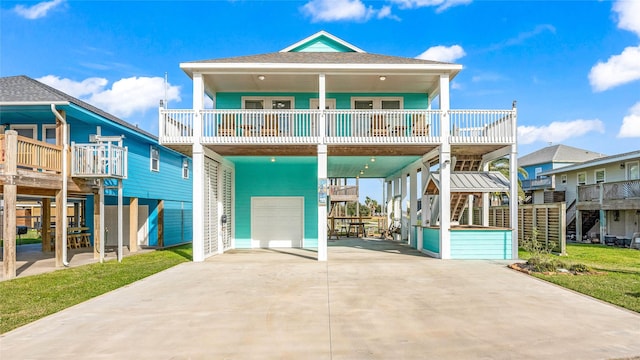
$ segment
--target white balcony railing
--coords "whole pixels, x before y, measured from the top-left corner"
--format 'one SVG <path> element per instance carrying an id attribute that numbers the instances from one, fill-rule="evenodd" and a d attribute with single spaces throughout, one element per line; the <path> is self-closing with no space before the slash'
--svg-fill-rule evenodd
<path id="1" fill-rule="evenodd" d="M 630 199 L 636 199 L 640 198 L 640 180 L 626 180 L 628 181 L 609 182 L 598 184 L 584 185 L 578 186 L 578 202 L 600 202 L 600 193 L 602 190 L 602 201 L 609 201 L 611 200 L 616 201 Z"/>
<path id="2" fill-rule="evenodd" d="M 323 140 L 327 144 L 436 144 L 441 142 L 441 127 L 443 112 L 438 110 L 243 110 L 201 110 L 202 125 L 201 140 L 203 144 L 315 144 Z M 509 144 L 515 142 L 515 110 L 449 110 L 445 115 L 449 117 L 449 134 L 451 143 L 462 144 L 482 143 Z M 170 110 L 160 109 L 160 143 L 165 144 L 190 144 L 194 142 L 194 124 L 195 112 L 191 110 Z M 321 132 L 320 123 L 323 113 L 325 121 L 325 127 Z"/>
<path id="3" fill-rule="evenodd" d="M 74 177 L 82 177 L 87 178 L 91 177 L 102 178 L 116 178 L 127 179 L 127 170 L 128 152 L 127 147 L 121 147 L 111 144 L 77 144 L 73 143 L 71 147 L 72 154 L 71 159 L 71 175 Z"/>

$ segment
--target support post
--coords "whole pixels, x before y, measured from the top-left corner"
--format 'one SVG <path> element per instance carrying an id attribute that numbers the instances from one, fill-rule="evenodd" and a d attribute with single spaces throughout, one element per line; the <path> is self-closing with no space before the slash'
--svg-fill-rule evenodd
<path id="1" fill-rule="evenodd" d="M 415 243 L 416 249 L 418 243 L 417 238 L 418 232 L 416 227 L 418 223 L 417 218 L 417 202 L 418 192 L 417 175 L 418 169 L 412 169 L 409 175 L 409 232 L 408 243 L 410 244 Z M 416 230 L 415 236 L 413 231 L 414 227 Z"/>
<path id="2" fill-rule="evenodd" d="M 193 253 L 193 262 L 199 262 L 204 261 L 204 212 L 205 208 L 204 199 L 205 186 L 206 180 L 204 176 L 205 156 L 203 147 L 200 141 L 202 133 L 202 122 L 200 110 L 204 108 L 204 85 L 201 73 L 193 73 L 193 108 L 194 114 L 193 125 L 194 123 L 193 136 L 194 142 L 192 146 L 193 179 L 192 194 L 193 214 L 192 223 L 193 239 L 192 243 Z"/>
<path id="3" fill-rule="evenodd" d="M 440 243 L 440 258 L 445 259 L 451 258 L 450 249 L 450 228 L 451 208 L 450 204 L 451 198 L 450 186 L 451 162 L 451 148 L 449 140 L 450 132 L 450 126 L 449 111 L 450 107 L 449 98 L 449 74 L 441 74 L 439 79 L 440 89 L 439 99 L 441 115 L 441 138 L 442 143 L 440 147 L 439 161 L 440 169 Z"/>
<path id="4" fill-rule="evenodd" d="M 117 179 L 117 197 L 118 227 L 117 232 L 118 230 L 118 247 L 117 252 L 118 262 L 121 262 L 123 257 L 123 188 L 122 179 Z"/>
<path id="5" fill-rule="evenodd" d="M 158 214 L 158 246 L 162 248 L 163 246 L 164 248 L 164 200 L 159 200 L 158 203 L 158 210 L 157 208 Z"/>
<path id="6" fill-rule="evenodd" d="M 518 193 L 519 187 L 518 183 L 517 146 L 518 145 L 514 144 L 511 147 L 510 162 L 509 160 L 510 168 L 510 200 L 509 204 L 510 214 L 510 222 L 512 230 L 512 255 L 511 259 L 518 259 L 518 206 L 519 202 Z"/>
<path id="7" fill-rule="evenodd" d="M 100 262 L 102 263 L 104 261 L 105 253 L 105 249 L 107 240 L 107 231 L 106 231 L 104 215 L 105 215 L 104 192 L 104 180 L 100 179 L 99 190 L 99 197 L 98 195 L 99 201 L 99 224 L 100 240 L 101 238 L 100 245 Z"/>
<path id="8" fill-rule="evenodd" d="M 603 209 L 604 189 L 603 184 L 599 184 L 598 189 L 599 187 L 599 230 L 599 243 L 604 245 L 604 237 L 607 232 L 607 223 L 606 210 Z"/>
<path id="9" fill-rule="evenodd" d="M 582 242 L 583 238 L 582 219 L 582 211 L 576 209 L 576 217 L 575 221 L 576 233 L 576 241 Z"/>
<path id="10" fill-rule="evenodd" d="M 51 200 L 48 198 L 42 198 L 41 219 L 41 226 L 42 248 L 42 252 L 51 252 L 51 236 L 50 232 L 51 224 L 50 220 L 51 214 Z"/>
<path id="11" fill-rule="evenodd" d="M 474 196 L 475 195 L 471 194 L 469 195 L 468 196 L 468 220 L 468 225 L 473 225 L 474 216 L 473 215 Z"/>
<path id="12" fill-rule="evenodd" d="M 16 277 L 16 214 L 17 186 L 14 179 L 17 175 L 17 132 L 10 130 L 5 133 L 5 149 L 0 149 L 4 151 L 5 155 L 4 173 L 5 179 L 3 186 L 3 199 L 4 203 L 3 222 L 3 239 L 4 243 L 3 250 L 3 279 L 11 279 Z"/>
<path id="13" fill-rule="evenodd" d="M 487 227 L 489 226 L 489 218 L 490 202 L 489 204 L 490 194 L 486 192 L 482 194 L 482 226 Z M 487 162 L 483 164 L 482 170 L 484 171 L 488 171 L 489 169 L 489 163 Z"/>
<path id="14" fill-rule="evenodd" d="M 327 186 L 327 146 L 324 144 L 320 144 L 317 149 L 318 153 L 318 189 L 319 193 L 318 206 L 318 261 L 327 261 L 328 256 L 327 239 L 327 215 L 326 188 L 322 188 Z M 323 201 L 321 192 L 325 197 Z"/>
<path id="15" fill-rule="evenodd" d="M 421 168 L 421 185 L 420 189 L 421 195 L 421 227 L 420 229 L 423 233 L 425 227 L 430 225 L 431 211 L 430 196 L 425 194 L 427 185 L 430 175 L 430 164 L 423 161 Z M 418 250 L 423 250 L 423 237 L 421 233 L 418 239 Z"/>
<path id="16" fill-rule="evenodd" d="M 80 225 L 80 203 L 76 202 L 73 203 L 74 214 L 73 219 L 74 217 L 74 226 L 79 227 Z"/>
<path id="17" fill-rule="evenodd" d="M 139 213 L 138 204 L 138 197 L 131 197 L 129 203 L 129 207 L 130 211 L 129 216 L 130 217 L 129 222 L 129 252 L 138 252 L 138 245 L 137 243 L 138 239 L 137 234 L 138 236 L 138 211 Z"/>
<path id="18" fill-rule="evenodd" d="M 94 259 L 100 259 L 102 263 L 103 258 L 101 254 L 102 245 L 103 233 L 101 222 L 102 217 L 101 216 L 101 202 L 102 204 L 101 197 L 102 195 L 100 191 L 94 191 L 93 196 L 93 200 L 94 204 L 93 207 L 93 241 Z M 102 181 L 99 182 L 102 183 Z"/>
<path id="19" fill-rule="evenodd" d="M 319 129 L 317 130 L 321 140 L 320 139 L 321 144 L 325 144 L 325 136 L 328 136 L 326 131 L 327 127 L 326 120 L 326 112 L 325 114 L 326 106 L 326 77 L 324 73 L 320 73 L 319 76 L 319 87 L 318 91 L 319 99 L 319 103 L 320 117 L 318 127 L 319 125 Z"/>
<path id="20" fill-rule="evenodd" d="M 55 253 L 55 267 L 64 267 L 63 258 L 63 246 L 67 246 L 63 242 L 63 237 L 67 230 L 66 221 L 63 210 L 66 206 L 63 200 L 63 190 L 56 190 L 55 194 L 56 212 L 56 230 Z"/>

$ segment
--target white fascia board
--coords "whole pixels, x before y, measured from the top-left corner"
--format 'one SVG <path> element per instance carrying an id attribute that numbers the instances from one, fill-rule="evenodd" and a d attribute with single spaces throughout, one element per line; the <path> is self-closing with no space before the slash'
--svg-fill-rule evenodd
<path id="1" fill-rule="evenodd" d="M 217 70 L 230 70 L 234 69 L 241 70 L 256 70 L 260 71 L 267 70 L 302 70 L 325 71 L 337 70 L 344 71 L 382 70 L 387 71 L 414 71 L 451 72 L 457 72 L 462 69 L 462 65 L 456 64 L 347 64 L 289 63 L 181 63 L 180 68 L 184 70 L 189 70 L 205 74 L 210 71 L 214 72 Z"/>
<path id="2" fill-rule="evenodd" d="M 352 50 L 356 52 L 362 53 L 366 53 L 365 51 L 337 37 L 323 30 L 318 32 L 283 49 L 279 52 L 288 52 L 308 42 L 320 37 L 320 36 L 324 36 Z"/>
<path id="3" fill-rule="evenodd" d="M 0 106 L 49 106 L 53 104 L 53 105 L 58 106 L 65 106 L 70 105 L 70 102 L 66 101 L 7 101 L 9 102 L 2 101 L 4 102 L 0 102 Z"/>

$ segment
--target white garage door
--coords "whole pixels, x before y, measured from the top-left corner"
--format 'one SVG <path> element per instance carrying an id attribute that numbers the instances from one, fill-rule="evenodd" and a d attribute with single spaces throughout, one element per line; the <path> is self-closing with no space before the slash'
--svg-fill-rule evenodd
<path id="1" fill-rule="evenodd" d="M 251 200 L 251 221 L 252 247 L 257 248 L 275 248 L 280 247 L 287 248 L 303 246 L 304 202 L 304 197 L 253 197 Z"/>

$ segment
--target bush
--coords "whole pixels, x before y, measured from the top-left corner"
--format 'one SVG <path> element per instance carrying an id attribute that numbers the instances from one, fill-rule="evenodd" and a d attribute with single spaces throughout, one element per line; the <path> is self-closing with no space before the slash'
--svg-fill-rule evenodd
<path id="1" fill-rule="evenodd" d="M 575 263 L 570 266 L 569 270 L 573 272 L 582 273 L 586 273 L 591 271 L 591 269 L 587 266 L 583 264 L 579 263 Z"/>

